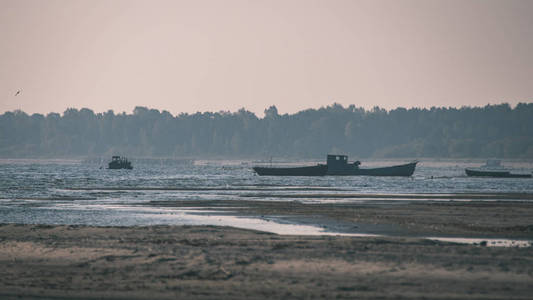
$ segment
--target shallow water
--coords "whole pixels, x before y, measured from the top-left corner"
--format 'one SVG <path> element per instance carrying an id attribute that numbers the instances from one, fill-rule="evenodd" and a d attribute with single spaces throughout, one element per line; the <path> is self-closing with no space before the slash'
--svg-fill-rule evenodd
<path id="1" fill-rule="evenodd" d="M 127 226 L 160 224 L 225 225 L 288 234 L 328 234 L 320 227 L 286 224 L 263 219 L 241 218 L 216 214 L 198 214 L 188 210 L 168 208 L 152 208 L 138 205 L 154 200 L 159 201 L 237 199 L 282 201 L 329 202 L 413 200 L 415 194 L 417 201 L 444 201 L 452 199 L 459 193 L 533 193 L 533 179 L 468 178 L 464 174 L 464 168 L 482 164 L 482 162 L 452 161 L 423 161 L 418 165 L 413 177 L 407 178 L 354 176 L 350 177 L 327 176 L 323 177 L 264 177 L 255 175 L 250 167 L 254 164 L 249 161 L 198 161 L 194 163 L 160 163 L 154 160 L 134 165 L 134 170 L 107 170 L 102 163 L 87 163 L 69 160 L 0 160 L 0 223 L 65 224 L 80 224 L 102 226 Z M 503 162 L 517 173 L 529 173 L 533 168 L 532 162 Z M 405 161 L 372 161 L 363 167 L 398 164 Z M 498 200 L 498 196 L 492 197 L 487 196 L 480 201 Z"/>

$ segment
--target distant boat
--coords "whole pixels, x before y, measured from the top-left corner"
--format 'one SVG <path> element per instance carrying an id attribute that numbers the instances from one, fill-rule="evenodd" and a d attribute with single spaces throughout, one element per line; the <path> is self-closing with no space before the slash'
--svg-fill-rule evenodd
<path id="1" fill-rule="evenodd" d="M 133 169 L 132 165 L 131 167 L 131 162 L 127 160 L 127 158 L 119 156 L 112 156 L 112 160 L 113 161 L 109 162 L 108 167 L 110 169 Z"/>
<path id="2" fill-rule="evenodd" d="M 322 176 L 326 175 L 327 171 L 327 165 L 319 164 L 315 166 L 291 167 L 253 167 L 253 169 L 258 175 L 265 176 Z"/>
<path id="3" fill-rule="evenodd" d="M 476 177 L 486 177 L 507 178 L 530 178 L 533 176 L 530 174 L 514 174 L 504 168 L 501 164 L 501 160 L 487 160 L 486 164 L 474 169 L 470 168 L 465 168 L 465 172 L 467 176 Z"/>
<path id="4" fill-rule="evenodd" d="M 399 165 L 375 168 L 359 168 L 360 161 L 356 161 L 352 163 L 348 163 L 348 157 L 345 155 L 327 155 L 327 167 L 328 165 L 327 175 L 346 176 L 402 176 L 406 177 L 411 176 L 414 172 L 418 162 L 416 161 L 410 163 Z"/>
<path id="5" fill-rule="evenodd" d="M 466 168 L 465 171 L 466 175 L 472 177 L 483 177 L 506 178 L 530 178 L 533 176 L 530 174 L 514 174 L 509 171 L 507 171 L 502 168 L 496 169 L 498 170 L 483 169 L 483 166 L 482 168 L 476 169 L 472 169 Z"/>

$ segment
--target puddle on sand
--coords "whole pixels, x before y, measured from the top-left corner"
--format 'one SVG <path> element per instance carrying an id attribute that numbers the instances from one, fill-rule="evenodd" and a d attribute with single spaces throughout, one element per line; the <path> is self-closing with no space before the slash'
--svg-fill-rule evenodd
<path id="1" fill-rule="evenodd" d="M 284 223 L 280 223 L 272 220 L 261 218 L 251 218 L 225 215 L 191 214 L 195 210 L 174 210 L 180 213 L 180 218 L 179 223 L 183 224 L 184 222 L 191 225 L 208 225 L 227 226 L 245 229 L 249 229 L 273 233 L 281 235 L 306 235 L 329 236 L 366 237 L 387 237 L 387 235 L 379 234 L 353 233 L 344 233 L 331 231 L 327 231 L 323 228 L 318 226 Z M 422 237 L 425 239 L 464 244 L 480 245 L 490 247 L 532 247 L 532 241 L 526 240 L 470 238 L 459 237 L 455 238 L 445 237 Z M 169 216 L 163 213 L 158 217 L 165 218 Z M 210 212 L 215 213 L 218 211 L 211 211 Z M 203 213 L 207 212 L 204 209 Z"/>
<path id="2" fill-rule="evenodd" d="M 359 233 L 342 233 L 327 231 L 322 227 L 289 223 L 280 223 L 270 219 L 246 217 L 227 215 L 228 211 L 206 209 L 182 208 L 178 209 L 172 208 L 140 207 L 135 207 L 116 205 L 97 205 L 83 206 L 77 205 L 75 209 L 79 212 L 76 219 L 68 219 L 60 212 L 72 213 L 72 205 L 68 203 L 66 204 L 42 208 L 42 211 L 54 211 L 57 218 L 53 223 L 62 224 L 87 224 L 99 226 L 137 226 L 160 225 L 207 225 L 224 226 L 268 232 L 283 235 L 307 235 L 348 236 L 359 237 L 378 236 L 378 235 Z M 39 221 L 30 223 L 41 223 Z"/>
<path id="3" fill-rule="evenodd" d="M 174 214 L 179 214 L 179 219 L 177 223 L 191 225 L 207 225 L 226 226 L 260 231 L 273 233 L 281 235 L 311 235 L 342 236 L 365 237 L 374 237 L 379 235 L 359 233 L 342 233 L 326 231 L 322 227 L 307 225 L 280 223 L 268 219 L 258 218 L 251 218 L 226 215 L 221 215 L 215 214 L 219 211 L 201 211 L 201 214 L 195 214 L 196 211 L 186 210 L 175 210 Z M 172 214 L 163 213 L 158 215 L 150 215 L 149 219 L 158 218 L 165 219 L 172 218 Z M 206 214 L 210 212 L 214 215 Z"/>
<path id="4" fill-rule="evenodd" d="M 266 219 L 250 218 L 222 215 L 217 216 L 195 215 L 187 214 L 189 219 L 194 220 L 198 224 L 226 226 L 269 232 L 281 235 L 306 235 L 329 236 L 364 237 L 387 237 L 387 235 L 379 234 L 353 233 L 345 233 L 326 231 L 322 227 L 307 225 L 280 223 Z M 532 241 L 526 240 L 498 239 L 468 238 L 428 237 L 424 237 L 424 239 L 464 244 L 480 245 L 490 247 L 532 247 Z"/>

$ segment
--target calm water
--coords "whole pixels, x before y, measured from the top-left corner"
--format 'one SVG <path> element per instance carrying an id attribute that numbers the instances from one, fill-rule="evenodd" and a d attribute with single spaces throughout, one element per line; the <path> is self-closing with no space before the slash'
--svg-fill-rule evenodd
<path id="1" fill-rule="evenodd" d="M 81 224 L 104 226 L 113 225 L 126 226 L 160 224 L 204 224 L 227 225 L 286 233 L 315 234 L 320 229 L 310 226 L 294 226 L 290 224 L 282 224 L 275 230 L 271 229 L 272 223 L 265 220 L 216 215 L 208 216 L 189 210 L 170 208 L 146 207 L 138 205 L 151 201 L 236 199 L 283 201 L 379 201 L 379 199 L 358 199 L 327 196 L 339 194 L 409 194 L 478 192 L 483 193 L 507 192 L 533 193 L 533 179 L 509 179 L 469 178 L 464 175 L 464 168 L 478 166 L 484 162 L 421 161 L 412 178 L 362 177 L 262 177 L 254 175 L 251 161 L 197 161 L 193 163 L 167 162 L 155 160 L 134 164 L 134 170 L 107 170 L 104 163 L 61 160 L 0 160 L 0 223 Z M 502 162 L 516 173 L 530 173 L 533 169 L 532 162 Z M 364 167 L 397 164 L 405 161 L 375 161 L 364 164 Z M 421 199 L 417 201 L 434 201 Z"/>

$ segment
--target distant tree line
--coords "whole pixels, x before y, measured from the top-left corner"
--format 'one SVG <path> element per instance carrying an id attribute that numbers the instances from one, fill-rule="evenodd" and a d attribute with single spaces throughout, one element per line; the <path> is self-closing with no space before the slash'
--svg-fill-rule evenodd
<path id="1" fill-rule="evenodd" d="M 275 106 L 266 109 L 264 118 L 259 118 L 253 113 L 242 109 L 236 112 L 211 112 L 173 115 L 168 112 L 136 106 L 132 114 L 116 114 L 111 110 L 104 113 L 95 113 L 89 109 L 67 109 L 62 115 L 55 113 L 30 115 L 18 110 L 0 115 L 0 156 L 13 158 L 20 157 L 73 157 L 106 156 L 117 154 L 140 157 L 212 157 L 257 158 L 281 157 L 324 158 L 327 153 L 344 153 L 356 157 L 405 158 L 437 157 L 446 158 L 533 158 L 533 103 L 521 103 L 512 109 L 509 104 L 489 105 L 482 107 L 411 109 L 399 108 L 388 111 L 378 107 L 368 110 L 351 105 L 347 107 L 337 104 L 317 109 L 309 109 L 293 114 L 279 114 Z"/>

